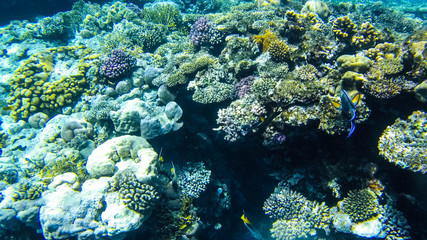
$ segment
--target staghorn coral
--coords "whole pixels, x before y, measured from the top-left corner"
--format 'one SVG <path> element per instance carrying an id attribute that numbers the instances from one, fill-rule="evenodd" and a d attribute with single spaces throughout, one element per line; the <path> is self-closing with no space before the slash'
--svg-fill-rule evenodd
<path id="1" fill-rule="evenodd" d="M 427 172 L 427 154 L 426 150 L 427 146 L 427 113 L 420 111 L 414 111 L 408 118 L 406 121 L 398 118 L 393 125 L 387 127 L 384 131 L 378 142 L 379 154 L 391 162 L 402 168 L 412 170 L 410 171 L 425 173 Z"/>
<path id="2" fill-rule="evenodd" d="M 282 62 L 289 61 L 290 59 L 290 51 L 289 47 L 286 43 L 285 41 L 281 40 L 275 40 L 277 41 L 273 41 L 269 46 L 268 51 L 272 60 L 275 62 Z"/>
<path id="3" fill-rule="evenodd" d="M 368 220 L 379 215 L 380 211 L 378 199 L 374 192 L 369 189 L 363 189 L 359 190 L 354 190 L 349 192 L 346 198 L 345 198 L 337 204 L 341 212 L 349 215 L 352 222 L 363 222 Z"/>
<path id="4" fill-rule="evenodd" d="M 120 198 L 126 207 L 134 211 L 145 215 L 148 212 L 150 212 L 159 199 L 159 194 L 153 186 L 144 183 L 137 179 L 134 174 L 130 171 L 125 171 L 115 176 L 115 183 L 119 193 Z"/>
<path id="5" fill-rule="evenodd" d="M 193 163 L 187 162 L 186 166 L 182 168 L 182 170 L 178 172 L 178 184 L 183 194 L 183 195 L 187 196 L 191 198 L 198 198 L 203 191 L 205 190 L 210 181 L 211 171 L 206 168 L 203 162 L 199 162 Z"/>

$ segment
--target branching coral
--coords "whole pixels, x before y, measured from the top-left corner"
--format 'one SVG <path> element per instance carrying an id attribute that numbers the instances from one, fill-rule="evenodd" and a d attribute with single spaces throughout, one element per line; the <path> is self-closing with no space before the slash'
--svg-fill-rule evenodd
<path id="1" fill-rule="evenodd" d="M 207 185 L 210 181 L 211 171 L 206 168 L 203 162 L 199 162 L 197 163 L 188 163 L 178 174 L 178 183 L 180 187 L 183 194 L 191 198 L 198 198 L 201 192 L 205 190 Z"/>
<path id="2" fill-rule="evenodd" d="M 412 170 L 410 171 L 425 173 L 427 172 L 427 113 L 420 111 L 415 111 L 410 115 L 406 121 L 405 120 L 397 119 L 393 125 L 387 127 L 380 138 L 378 144 L 378 148 L 381 155 L 391 162 L 402 168 Z"/>
<path id="3" fill-rule="evenodd" d="M 346 41 L 351 41 L 351 39 L 356 32 L 356 26 L 347 15 L 343 17 L 340 17 L 336 19 L 333 23 L 333 25 L 332 29 L 336 37 L 341 40 Z"/>
<path id="4" fill-rule="evenodd" d="M 293 239 L 317 234 L 315 229 L 322 229 L 327 228 L 330 220 L 329 212 L 329 208 L 323 203 L 320 204 L 314 201 L 309 201 L 299 193 L 293 191 L 285 188 L 278 193 L 273 193 L 265 202 L 263 208 L 267 215 L 278 220 L 273 224 L 273 228 L 271 230 L 273 239 Z"/>

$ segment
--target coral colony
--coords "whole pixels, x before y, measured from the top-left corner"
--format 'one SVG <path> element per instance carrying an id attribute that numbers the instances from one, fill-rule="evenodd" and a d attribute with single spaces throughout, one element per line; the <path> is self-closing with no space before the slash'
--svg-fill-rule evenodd
<path id="1" fill-rule="evenodd" d="M 0 239 L 192 239 L 318 239 L 426 239 L 425 185 L 427 168 L 427 5 L 422 1 L 407 1 L 397 4 L 392 1 L 281 1 L 277 0 L 215 1 L 174 0 L 170 1 L 75 1 L 71 10 L 24 20 L 7 19 L 0 28 Z M 18 10 L 5 3 L 4 7 L 17 14 Z"/>

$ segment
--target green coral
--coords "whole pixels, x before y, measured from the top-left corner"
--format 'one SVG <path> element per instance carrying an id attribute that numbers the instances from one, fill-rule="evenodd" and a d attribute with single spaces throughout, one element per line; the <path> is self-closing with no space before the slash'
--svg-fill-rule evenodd
<path id="1" fill-rule="evenodd" d="M 167 79 L 167 85 L 170 87 L 188 82 L 191 76 L 195 75 L 197 72 L 205 68 L 206 68 L 215 61 L 210 55 L 203 55 L 190 62 L 186 62 L 182 64 L 181 65 L 178 70 L 178 71 L 170 75 Z"/>
<path id="2" fill-rule="evenodd" d="M 179 11 L 178 7 L 175 3 L 169 2 L 159 2 L 149 6 L 145 6 L 142 12 L 143 18 L 144 21 L 151 22 L 164 25 L 170 28 L 174 28 L 181 27 L 183 23 L 181 12 Z"/>
<path id="3" fill-rule="evenodd" d="M 343 55 L 337 58 L 337 63 L 339 67 L 340 71 L 351 71 L 359 73 L 363 73 L 370 69 L 371 64 L 371 60 L 368 58 L 363 56 L 347 55 Z"/>
<path id="4" fill-rule="evenodd" d="M 363 189 L 359 190 L 354 190 L 349 192 L 347 197 L 338 203 L 338 206 L 341 213 L 348 214 L 353 222 L 363 222 L 373 218 L 380 214 L 380 208 L 378 200 L 376 194 L 369 189 Z"/>
<path id="5" fill-rule="evenodd" d="M 144 183 L 137 179 L 133 173 L 129 171 L 125 171 L 115 176 L 116 184 L 121 199 L 126 206 L 127 207 L 132 210 L 139 213 L 144 214 L 152 210 L 152 208 L 157 202 L 159 198 L 159 194 L 153 186 Z"/>
<path id="6" fill-rule="evenodd" d="M 427 173 L 427 113 L 420 111 L 414 111 L 408 118 L 407 120 L 402 120 L 398 118 L 393 125 L 387 127 L 380 138 L 378 144 L 379 153 L 391 162 L 402 168 L 416 172 Z"/>

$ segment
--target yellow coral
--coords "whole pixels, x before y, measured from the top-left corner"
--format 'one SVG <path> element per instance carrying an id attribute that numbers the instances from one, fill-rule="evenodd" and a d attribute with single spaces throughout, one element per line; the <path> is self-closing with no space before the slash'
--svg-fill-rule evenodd
<path id="1" fill-rule="evenodd" d="M 333 23 L 333 25 L 332 29 L 335 35 L 338 39 L 345 40 L 349 40 L 355 33 L 355 31 L 356 25 L 352 22 L 348 16 L 343 16 L 345 17 L 340 17 L 336 19 Z"/>
<path id="2" fill-rule="evenodd" d="M 264 52 L 268 51 L 268 50 L 273 42 L 278 40 L 278 39 L 270 30 L 266 30 L 265 34 L 263 35 L 255 35 L 253 38 L 256 43 L 260 46 L 262 46 Z"/>
<path id="3" fill-rule="evenodd" d="M 92 54 L 92 50 L 86 48 L 82 46 L 74 46 L 72 47 L 61 47 L 49 49 L 46 51 L 32 55 L 29 59 L 25 61 L 23 65 L 17 68 L 14 75 L 10 81 L 11 87 L 10 97 L 8 103 L 12 105 L 13 109 L 10 114 L 13 119 L 27 119 L 31 113 L 42 111 L 52 111 L 71 103 L 74 98 L 85 91 L 89 83 L 85 77 L 87 71 L 90 67 L 89 61 L 91 62 L 97 59 L 97 54 Z M 51 75 L 54 69 L 56 58 L 60 55 L 75 59 L 80 59 L 76 67 L 77 73 L 65 76 L 57 80 L 52 80 Z"/>
<path id="4" fill-rule="evenodd" d="M 281 0 L 255 0 L 254 2 L 257 7 L 274 6 L 279 6 L 281 2 Z"/>
<path id="5" fill-rule="evenodd" d="M 375 45 L 376 41 L 379 39 L 379 32 L 375 29 L 371 23 L 368 22 L 364 22 L 360 27 L 356 35 L 353 36 L 351 40 L 351 44 L 360 48 L 372 45 Z"/>

